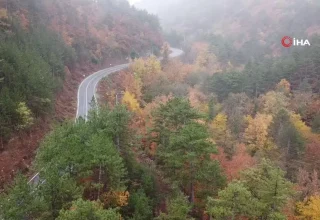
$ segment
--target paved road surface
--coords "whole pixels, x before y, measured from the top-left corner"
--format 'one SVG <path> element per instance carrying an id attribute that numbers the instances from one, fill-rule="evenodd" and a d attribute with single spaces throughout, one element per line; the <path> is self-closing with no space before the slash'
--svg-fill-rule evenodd
<path id="1" fill-rule="evenodd" d="M 100 80 L 112 73 L 114 73 L 127 68 L 129 67 L 129 64 L 121 64 L 123 65 L 118 65 L 113 67 L 107 68 L 94 73 L 83 80 L 78 89 L 78 99 L 77 97 L 78 102 L 76 118 L 82 117 L 82 118 L 86 119 L 88 113 L 91 108 L 90 104 L 93 98 L 95 98 L 96 87 Z M 171 48 L 171 51 L 170 58 L 178 57 L 184 53 L 182 50 Z M 32 177 L 29 181 L 30 184 L 38 184 L 40 181 L 39 172 Z"/>
<path id="2" fill-rule="evenodd" d="M 95 97 L 96 89 L 97 85 L 102 78 L 104 78 L 110 74 L 128 68 L 129 64 L 121 64 L 123 65 L 118 65 L 113 67 L 104 69 L 94 73 L 83 80 L 79 87 L 78 92 L 78 102 L 76 118 L 82 117 L 82 118 L 86 119 L 89 112 L 91 108 L 90 104 Z M 170 58 L 177 57 L 183 54 L 183 51 L 178 49 L 172 48 L 171 47 L 171 51 Z"/>

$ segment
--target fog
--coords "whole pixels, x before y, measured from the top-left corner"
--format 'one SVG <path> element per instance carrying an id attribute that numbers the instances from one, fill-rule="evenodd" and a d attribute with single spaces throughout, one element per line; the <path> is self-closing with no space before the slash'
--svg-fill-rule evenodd
<path id="1" fill-rule="evenodd" d="M 167 32 L 173 30 L 183 35 L 187 38 L 202 38 L 210 34 L 218 35 L 233 40 L 241 41 L 240 45 L 251 40 L 264 44 L 271 41 L 279 41 L 279 38 L 284 35 L 295 35 L 299 37 L 306 37 L 319 32 L 317 27 L 320 22 L 319 20 L 318 11 L 320 7 L 320 2 L 317 0 L 274 0 L 267 1 L 255 0 L 192 0 L 142 0 L 134 4 L 137 8 L 144 9 L 151 13 L 158 15 L 163 28 Z"/>

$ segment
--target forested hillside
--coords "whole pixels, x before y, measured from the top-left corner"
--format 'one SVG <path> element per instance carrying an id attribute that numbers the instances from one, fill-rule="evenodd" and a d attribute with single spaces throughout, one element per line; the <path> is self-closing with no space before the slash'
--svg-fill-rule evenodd
<path id="1" fill-rule="evenodd" d="M 210 49 L 214 51 L 218 58 L 226 62 L 230 61 L 234 64 L 238 65 L 249 61 L 253 59 L 255 60 L 270 56 L 277 56 L 291 52 L 291 49 L 285 51 L 279 43 L 282 37 L 287 35 L 301 39 L 305 39 L 314 34 L 320 33 L 319 20 L 318 13 L 320 9 L 320 3 L 316 0 L 273 0 L 269 1 L 251 0 L 219 0 L 215 1 L 207 0 L 182 0 L 160 1 L 155 4 L 152 0 L 143 0 L 135 5 L 139 8 L 144 8 L 158 15 L 167 33 L 169 42 L 174 45 L 180 45 L 184 43 L 186 47 L 195 41 L 207 41 L 210 45 Z"/>
<path id="2" fill-rule="evenodd" d="M 184 49 L 185 54 L 179 59 L 169 59 L 170 47 L 166 42 L 161 48 L 155 39 L 145 48 L 157 49 L 164 59 L 153 56 L 137 58 L 138 50 L 124 49 L 123 38 L 116 38 L 121 46 L 118 55 L 132 57 L 129 69 L 107 76 L 98 86 L 98 102 L 92 102 L 92 110 L 86 122 L 82 119 L 66 121 L 57 124 L 41 143 L 33 164 L 29 169 L 40 174 L 30 184 L 25 176 L 18 174 L 0 195 L 0 219 L 52 219 L 65 220 L 86 219 L 109 220 L 123 219 L 138 220 L 206 220 L 210 219 L 225 220 L 245 219 L 278 220 L 320 219 L 320 76 L 320 37 L 316 35 L 320 9 L 317 1 L 267 1 L 246 0 L 208 1 L 153 1 L 158 9 L 164 25 L 169 25 L 177 31 L 168 34 L 167 39 Z M 5 47 L 8 55 L 0 59 L 0 64 L 11 74 L 3 76 L 1 82 L 16 83 L 14 88 L 6 88 L 4 100 L 13 100 L 15 117 L 19 119 L 14 129 L 24 129 L 34 122 L 34 115 L 49 111 L 51 97 L 68 71 L 79 62 L 100 63 L 96 47 L 90 47 L 93 34 L 83 40 L 86 44 L 80 50 L 73 42 L 68 21 L 61 38 L 58 34 L 50 34 L 60 23 L 47 23 L 47 29 L 37 25 L 33 26 L 25 22 L 18 24 L 6 18 L 6 12 L 14 8 L 11 4 L 8 9 L 1 11 L 5 38 L 15 46 Z M 308 39 L 312 46 L 285 48 L 281 45 L 283 34 Z M 34 74 L 30 80 L 22 70 L 30 67 L 34 59 L 24 61 L 24 55 L 31 51 L 40 62 L 34 68 Z M 130 10 L 127 2 L 115 1 L 94 2 L 102 7 L 111 5 L 122 10 Z M 148 14 L 150 22 L 143 22 L 141 26 L 157 33 L 159 24 Z M 40 90 L 22 90 L 20 77 L 32 85 L 34 81 Z M 38 27 L 50 40 L 42 42 L 37 37 Z M 43 51 L 49 47 L 49 41 L 55 41 L 54 47 L 47 57 Z M 101 57 L 108 56 L 109 47 L 101 47 Z M 42 93 L 42 87 L 38 84 L 51 88 L 52 93 Z M 60 1 L 53 1 L 51 6 L 39 4 L 50 9 Z M 81 59 L 83 51 L 90 54 L 89 58 Z M 40 82 L 45 78 L 51 80 L 49 85 Z M 34 94 L 38 95 L 39 102 L 34 102 Z M 38 76 L 40 70 L 48 74 Z M 125 21 L 117 16 L 116 22 Z M 17 74 L 16 80 L 8 77 Z"/>
<path id="3" fill-rule="evenodd" d="M 0 144 L 1 158 L 0 162 L 1 182 L 7 181 L 8 177 L 19 169 L 27 169 L 29 163 L 40 139 L 48 128 L 48 118 L 53 119 L 57 115 L 58 119 L 74 117 L 76 102 L 76 90 L 82 78 L 91 73 L 96 69 L 122 62 L 126 62 L 129 58 L 150 53 L 159 53 L 162 42 L 161 29 L 157 18 L 144 11 L 137 10 L 131 7 L 127 1 L 111 0 L 98 1 L 86 0 L 78 0 L 62 1 L 48 0 L 40 1 L 34 0 L 12 1 L 0 0 L 0 7 Z"/>
<path id="4" fill-rule="evenodd" d="M 132 142 L 132 148 L 142 163 L 151 164 L 156 167 L 157 173 L 170 190 L 166 188 L 168 197 L 174 197 L 182 192 L 189 200 L 189 206 L 180 200 L 181 211 L 178 219 L 207 219 L 208 215 L 215 219 L 238 219 L 242 218 L 265 219 L 298 219 L 319 218 L 320 214 L 316 208 L 319 203 L 319 152 L 320 148 L 319 123 L 319 73 L 318 63 L 320 51 L 318 47 L 305 48 L 288 55 L 277 58 L 247 63 L 242 71 L 230 66 L 225 70 L 219 69 L 219 63 L 212 52 L 205 50 L 204 44 L 196 43 L 192 53 L 186 52 L 184 59 L 194 57 L 191 63 L 164 60 L 161 64 L 153 58 L 134 61 L 129 72 L 123 72 L 103 82 L 101 86 L 102 102 L 113 106 L 115 102 L 113 94 L 125 90 L 122 101 L 134 113 L 131 127 L 136 131 L 139 142 Z M 168 219 L 172 218 L 172 201 L 168 200 L 166 204 L 170 206 L 159 218 Z M 189 215 L 184 212 L 182 207 L 189 208 Z M 311 40 L 317 45 L 319 36 Z"/>
<path id="5" fill-rule="evenodd" d="M 318 68 L 304 70 L 304 64 L 312 61 L 320 51 L 315 46 L 308 57 L 303 49 L 295 55 L 296 61 L 289 64 L 286 57 L 280 60 L 268 60 L 247 65 L 243 71 L 233 70 L 212 74 L 217 61 L 202 62 L 203 52 L 199 51 L 194 62 L 187 64 L 177 60 L 167 60 L 168 47 L 164 46 L 162 50 L 164 59 L 160 62 L 155 57 L 135 59 L 128 70 L 113 75 L 101 82 L 99 89 L 99 110 L 96 105 L 86 123 L 81 119 L 57 126 L 43 141 L 37 155 L 33 169 L 40 172 L 40 181 L 27 185 L 27 179 L 21 176 L 16 177 L 14 184 L 7 187 L 0 197 L 0 215 L 5 219 L 77 219 L 81 217 L 112 220 L 119 219 L 154 220 L 219 219 L 315 219 L 320 217 L 318 210 L 320 186 L 319 174 L 319 92 L 310 79 Z M 14 207 L 16 203 L 21 203 L 18 210 Z M 260 77 L 266 78 L 261 85 Z M 298 74 L 302 67 L 303 75 Z"/>

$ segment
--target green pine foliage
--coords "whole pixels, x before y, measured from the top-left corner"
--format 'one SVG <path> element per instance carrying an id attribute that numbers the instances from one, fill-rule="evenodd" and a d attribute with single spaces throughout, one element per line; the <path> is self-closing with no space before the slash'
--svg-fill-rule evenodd
<path id="1" fill-rule="evenodd" d="M 286 203 L 293 195 L 293 184 L 285 178 L 285 173 L 278 167 L 274 165 L 271 161 L 263 159 L 261 163 L 256 167 L 250 168 L 242 173 L 243 174 L 239 181 L 236 180 L 228 184 L 226 188 L 220 191 L 219 191 L 217 199 L 208 197 L 207 208 L 207 213 L 215 219 L 231 219 L 233 220 L 241 218 L 260 219 L 270 219 L 275 220 L 286 219 L 286 216 L 282 214 L 282 209 Z"/>
<path id="2" fill-rule="evenodd" d="M 319 134 L 320 132 L 320 114 L 317 114 L 314 118 L 312 122 L 312 131 Z"/>
<path id="3" fill-rule="evenodd" d="M 46 206 L 38 191 L 34 191 L 34 188 L 30 185 L 26 183 L 28 182 L 27 178 L 21 175 L 17 175 L 13 184 L 5 190 L 7 192 L 0 194 L 0 219 L 31 219 L 41 215 L 45 210 Z"/>
<path id="4" fill-rule="evenodd" d="M 153 112 L 153 117 L 155 118 L 154 131 L 159 133 L 158 140 L 156 140 L 159 144 L 165 145 L 169 142 L 170 134 L 171 132 L 181 128 L 182 127 L 193 120 L 198 119 L 203 117 L 201 114 L 191 107 L 190 103 L 188 100 L 181 98 L 175 98 L 170 100 L 165 104 L 161 104 L 157 110 Z"/>
<path id="5" fill-rule="evenodd" d="M 141 189 L 131 194 L 129 201 L 129 206 L 133 208 L 134 211 L 133 212 L 132 217 L 128 218 L 131 220 L 148 220 L 152 219 L 153 215 L 152 199 L 147 196 L 145 192 Z"/>
<path id="6" fill-rule="evenodd" d="M 117 135 L 114 131 L 120 128 L 126 131 L 128 120 L 117 120 L 114 115 L 122 116 L 127 119 L 130 117 L 125 108 L 119 106 L 113 110 L 101 108 L 98 114 L 92 113 L 90 122 L 86 123 L 81 119 L 76 123 L 65 123 L 56 127 L 46 138 L 39 149 L 35 162 L 35 169 L 39 171 L 39 176 L 31 183 L 27 183 L 26 179 L 18 176 L 12 186 L 6 190 L 6 193 L 1 194 L 0 201 L 1 210 L 0 215 L 0 219 L 78 219 L 77 216 L 83 216 L 83 220 L 88 218 L 84 217 L 93 215 L 92 219 L 114 219 L 114 216 L 120 217 L 118 211 L 114 210 L 104 210 L 104 198 L 102 195 L 109 192 L 123 192 L 127 190 L 128 182 L 128 174 L 125 162 L 116 145 L 114 140 Z M 152 200 L 146 197 L 149 205 L 145 210 L 152 216 L 153 205 Z M 139 181 L 144 182 L 147 190 L 152 191 L 151 187 L 148 188 L 149 182 L 146 177 L 140 176 Z M 132 211 L 139 213 L 145 211 L 139 209 L 144 208 L 146 204 L 141 201 L 142 205 Z M 81 198 L 89 198 L 97 202 L 90 202 L 81 200 Z M 21 204 L 18 209 L 14 203 Z M 120 143 L 125 144 L 124 139 Z M 135 197 L 139 200 L 140 196 Z"/>
<path id="7" fill-rule="evenodd" d="M 71 209 L 62 210 L 59 215 L 60 216 L 56 219 L 59 220 L 76 220 L 74 219 L 81 220 L 114 220 L 121 219 L 121 216 L 116 209 L 103 209 L 103 206 L 97 202 L 87 201 L 82 200 L 84 199 L 80 199 L 73 202 L 72 205 Z"/>
<path id="8" fill-rule="evenodd" d="M 189 214 L 192 208 L 192 206 L 189 202 L 187 198 L 187 197 L 184 196 L 183 193 L 179 192 L 178 194 L 169 199 L 167 199 L 167 213 L 160 213 L 160 215 L 154 219 L 157 220 L 193 220 L 193 219 Z"/>
<path id="9" fill-rule="evenodd" d="M 319 94 L 319 84 L 320 82 L 318 76 L 320 74 L 319 69 L 319 57 L 320 51 L 319 47 L 309 47 L 311 48 L 300 49 L 296 49 L 292 54 L 277 58 L 272 59 L 266 58 L 259 61 L 252 61 L 248 62 L 243 71 L 234 71 L 219 73 L 215 74 L 208 78 L 203 87 L 205 91 L 214 93 L 218 95 L 220 101 L 226 99 L 230 93 L 245 93 L 252 98 L 256 98 L 260 95 L 265 93 L 270 90 L 272 90 L 277 83 L 282 79 L 287 79 L 294 90 L 298 90 L 301 86 L 307 82 L 311 82 L 311 90 L 315 93 Z M 317 44 L 320 40 L 319 36 L 315 36 L 309 40 L 314 44 Z"/>
<path id="10" fill-rule="evenodd" d="M 53 103 L 53 94 L 59 87 L 64 78 L 65 65 L 71 66 L 75 59 L 74 52 L 70 47 L 66 46 L 62 39 L 55 33 L 42 26 L 31 26 L 29 31 L 22 29 L 18 23 L 13 21 L 10 23 L 11 33 L 0 29 L 0 119 L 0 136 L 3 141 L 7 141 L 10 135 L 14 132 L 28 128 L 32 125 L 33 118 L 37 118 L 46 114 L 52 109 Z"/>
<path id="11" fill-rule="evenodd" d="M 191 202 L 197 197 L 201 196 L 206 193 L 214 194 L 216 189 L 223 186 L 225 182 L 225 178 L 221 171 L 219 162 L 211 159 L 211 154 L 217 153 L 216 145 L 209 141 L 209 134 L 206 126 L 196 122 L 201 116 L 196 110 L 192 108 L 187 100 L 179 98 L 175 98 L 160 106 L 155 112 L 156 119 L 154 127 L 156 131 L 159 131 L 160 141 L 160 145 L 157 150 L 157 156 L 160 166 L 172 181 L 176 183 L 183 189 L 188 192 Z M 201 185 L 201 190 L 195 191 L 195 185 Z"/>
<path id="12" fill-rule="evenodd" d="M 235 219 L 239 216 L 254 217 L 257 213 L 258 203 L 258 199 L 254 198 L 250 191 L 247 189 L 243 182 L 238 181 L 234 181 L 229 184 L 224 190 L 219 191 L 217 199 L 208 198 L 207 207 L 207 213 L 215 219 L 224 219 L 229 217 L 231 219 Z"/>

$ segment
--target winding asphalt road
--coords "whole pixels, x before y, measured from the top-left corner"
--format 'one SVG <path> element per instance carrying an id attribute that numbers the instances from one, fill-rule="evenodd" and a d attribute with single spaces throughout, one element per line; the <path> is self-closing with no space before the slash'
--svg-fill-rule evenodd
<path id="1" fill-rule="evenodd" d="M 94 73 L 83 80 L 78 89 L 78 96 L 77 98 L 78 102 L 76 118 L 77 119 L 81 117 L 85 119 L 87 119 L 88 112 L 90 111 L 91 107 L 90 102 L 91 104 L 92 99 L 96 99 L 96 91 L 97 85 L 101 79 L 105 78 L 106 77 L 112 73 L 114 73 L 124 69 L 128 68 L 130 64 L 128 63 L 126 64 L 118 65 L 113 67 L 107 68 Z M 171 48 L 171 52 L 169 56 L 171 58 L 177 57 L 182 55 L 184 53 L 181 49 Z M 28 183 L 31 184 L 38 184 L 41 180 L 39 176 L 39 172 L 30 179 Z"/>
<path id="2" fill-rule="evenodd" d="M 94 73 L 83 80 L 78 89 L 78 99 L 77 97 L 78 102 L 76 118 L 77 119 L 81 117 L 85 119 L 87 119 L 88 112 L 90 111 L 91 107 L 90 103 L 91 103 L 93 99 L 97 100 L 95 95 L 97 86 L 100 80 L 106 77 L 111 74 L 127 68 L 128 68 L 130 64 L 128 63 L 126 64 L 118 65 L 113 67 L 107 68 Z M 183 51 L 179 49 L 173 48 L 171 48 L 171 52 L 169 56 L 171 58 L 177 57 L 183 54 Z"/>

